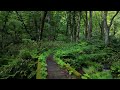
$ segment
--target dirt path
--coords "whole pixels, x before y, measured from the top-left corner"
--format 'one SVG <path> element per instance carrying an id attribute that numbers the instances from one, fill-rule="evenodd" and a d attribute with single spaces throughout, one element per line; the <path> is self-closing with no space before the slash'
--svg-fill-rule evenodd
<path id="1" fill-rule="evenodd" d="M 48 75 L 47 79 L 75 79 L 75 77 L 74 77 L 70 75 L 69 75 L 67 71 L 60 68 L 56 63 L 56 62 L 53 61 L 53 55 L 49 55 L 47 58 L 47 65 Z"/>

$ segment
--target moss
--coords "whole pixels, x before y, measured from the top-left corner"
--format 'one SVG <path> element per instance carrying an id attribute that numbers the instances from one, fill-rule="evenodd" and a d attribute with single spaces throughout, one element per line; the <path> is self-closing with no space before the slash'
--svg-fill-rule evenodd
<path id="1" fill-rule="evenodd" d="M 59 58 L 55 57 L 55 61 L 59 64 L 57 65 L 61 65 L 59 66 L 65 69 L 67 69 L 67 71 L 71 72 L 78 78 L 80 78 L 81 74 L 78 72 L 68 64 L 67 64 L 64 62 L 62 62 L 64 61 Z M 63 66 L 63 64 L 64 64 L 64 65 Z"/>
<path id="2" fill-rule="evenodd" d="M 80 78 L 81 74 L 74 69 L 70 66 L 67 64 L 65 64 L 65 68 L 69 71 L 72 71 L 73 74 L 79 78 Z"/>
<path id="3" fill-rule="evenodd" d="M 38 59 L 37 69 L 36 74 L 36 79 L 41 79 L 41 72 L 40 74 L 41 68 L 41 64 Z"/>

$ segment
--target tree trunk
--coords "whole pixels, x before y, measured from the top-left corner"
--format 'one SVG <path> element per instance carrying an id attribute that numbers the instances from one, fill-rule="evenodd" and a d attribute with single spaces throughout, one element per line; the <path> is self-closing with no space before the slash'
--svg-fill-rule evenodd
<path id="1" fill-rule="evenodd" d="M 76 21 L 75 16 L 76 18 L 76 13 L 77 12 L 73 11 L 70 13 L 72 14 L 71 25 L 71 40 L 72 42 L 76 41 Z"/>
<path id="2" fill-rule="evenodd" d="M 40 36 L 40 40 L 42 40 L 43 32 L 45 20 L 47 13 L 47 11 L 43 11 L 42 15 L 43 14 L 42 16 L 41 23 L 40 31 L 41 30 Z"/>
<path id="3" fill-rule="evenodd" d="M 76 28 L 77 30 L 76 25 L 76 11 L 74 11 L 73 14 L 73 41 L 76 41 Z"/>
<path id="4" fill-rule="evenodd" d="M 109 44 L 109 32 L 112 25 L 112 23 L 115 17 L 119 12 L 118 10 L 112 18 L 110 22 L 110 25 L 108 27 L 107 20 L 107 15 L 108 11 L 104 11 L 104 22 L 105 34 L 105 45 L 108 46 Z"/>
<path id="5" fill-rule="evenodd" d="M 81 16 L 82 12 L 80 12 L 82 11 L 78 12 L 78 16 L 77 19 L 78 17 L 77 22 L 77 31 L 76 38 L 76 42 L 80 39 L 80 35 L 79 37 L 80 31 L 80 26 Z"/>
<path id="6" fill-rule="evenodd" d="M 85 11 L 86 16 L 85 14 L 86 18 L 85 16 L 86 19 L 85 20 L 85 37 L 87 40 L 88 32 L 88 18 L 87 11 Z"/>
<path id="7" fill-rule="evenodd" d="M 107 23 L 107 13 L 109 12 L 105 11 L 104 12 L 104 22 L 105 34 L 105 45 L 108 46 L 109 42 L 109 29 Z"/>
<path id="8" fill-rule="evenodd" d="M 70 35 L 71 29 L 71 11 L 69 11 L 68 14 L 68 35 Z"/>
<path id="9" fill-rule="evenodd" d="M 92 11 L 90 11 L 90 39 L 92 36 Z"/>
<path id="10" fill-rule="evenodd" d="M 101 38 L 104 39 L 104 21 L 102 21 L 101 24 Z"/>
<path id="11" fill-rule="evenodd" d="M 48 28 L 50 32 L 49 31 L 48 39 L 49 41 L 52 40 L 52 28 L 51 23 L 52 17 L 51 13 L 52 14 L 50 10 L 47 14 L 46 19 L 47 17 Z"/>
<path id="12" fill-rule="evenodd" d="M 74 11 L 71 11 L 71 42 L 74 41 L 74 27 L 75 23 L 74 25 L 75 18 L 74 15 Z"/>
<path id="13" fill-rule="evenodd" d="M 102 20 L 100 24 L 101 34 L 101 39 L 104 39 L 104 18 L 103 14 L 104 14 L 102 10 L 101 13 L 101 18 Z"/>
<path id="14" fill-rule="evenodd" d="M 66 20 L 67 24 L 66 32 L 66 36 L 69 36 L 69 11 L 66 11 L 67 16 Z"/>
<path id="15" fill-rule="evenodd" d="M 89 11 L 90 18 L 89 22 L 88 33 L 88 40 L 90 40 L 92 36 L 92 11 Z"/>
<path id="16" fill-rule="evenodd" d="M 67 38 L 71 38 L 71 11 L 68 11 L 67 14 L 67 26 L 66 35 L 69 37 Z M 72 39 L 71 40 L 72 42 Z"/>

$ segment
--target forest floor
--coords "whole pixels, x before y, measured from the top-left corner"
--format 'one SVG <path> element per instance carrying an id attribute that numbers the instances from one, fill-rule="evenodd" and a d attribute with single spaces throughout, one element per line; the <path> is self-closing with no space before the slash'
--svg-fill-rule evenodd
<path id="1" fill-rule="evenodd" d="M 53 57 L 53 55 L 50 55 L 48 56 L 46 62 L 47 60 L 47 68 L 48 74 L 47 79 L 76 79 L 74 76 L 70 75 L 69 74 L 66 70 L 60 68 L 54 60 Z"/>

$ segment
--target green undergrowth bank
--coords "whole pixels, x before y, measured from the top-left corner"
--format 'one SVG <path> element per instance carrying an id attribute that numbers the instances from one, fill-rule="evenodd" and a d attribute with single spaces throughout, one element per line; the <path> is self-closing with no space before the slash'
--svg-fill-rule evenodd
<path id="1" fill-rule="evenodd" d="M 42 78 L 40 79 L 45 79 L 47 75 L 47 70 L 46 65 L 47 67 L 46 60 L 47 56 L 51 53 L 54 53 L 54 59 L 57 64 L 62 68 L 68 70 L 69 74 L 77 76 L 77 78 L 80 78 L 81 74 L 77 71 L 76 72 L 76 68 L 73 64 L 72 68 L 71 66 L 72 65 L 69 61 L 68 63 L 63 60 L 65 59 L 61 57 L 69 56 L 71 54 L 72 57 L 78 59 L 77 63 L 76 61 L 76 65 L 78 62 L 78 61 L 79 61 L 86 60 L 88 57 L 89 59 L 92 58 L 90 59 L 97 57 L 95 56 L 101 57 L 107 54 L 102 52 L 101 53 L 103 54 L 99 55 L 99 54 L 100 53 L 96 54 L 93 53 L 99 49 L 93 46 L 94 45 L 89 45 L 85 42 L 83 42 L 79 44 L 68 44 L 65 46 L 66 45 L 59 47 L 58 47 L 51 49 L 50 50 L 43 53 L 39 56 L 38 61 L 39 59 L 37 73 L 36 78 L 38 79 Z M 71 62 L 75 61 L 76 60 L 72 60 Z M 90 56 L 87 55 L 91 54 L 90 55 Z M 77 67 L 79 67 L 78 64 Z M 75 55 L 77 56 L 74 56 Z"/>
<path id="2" fill-rule="evenodd" d="M 36 79 L 46 79 L 48 74 L 47 71 L 47 65 L 46 61 L 47 57 L 52 53 L 50 50 L 46 52 L 41 54 L 38 59 L 37 71 L 35 72 L 37 72 L 36 77 Z M 60 66 L 60 68 L 66 69 L 69 73 L 71 75 L 72 74 L 76 76 L 78 78 L 80 78 L 80 73 L 78 72 L 68 64 L 67 64 L 62 60 L 60 58 L 54 57 L 54 61 Z"/>
<path id="3" fill-rule="evenodd" d="M 79 70 L 81 69 L 82 71 L 81 78 L 84 79 L 104 79 L 119 78 L 120 74 L 120 72 L 119 74 L 120 68 L 118 67 L 119 65 L 120 64 L 116 62 L 119 60 L 118 53 L 117 53 L 113 51 L 115 50 L 110 47 L 105 47 L 101 44 L 102 45 L 94 45 L 86 42 L 82 42 L 82 43 L 71 45 L 70 45 L 63 47 L 58 48 L 55 50 L 54 51 L 54 57 L 56 61 L 61 67 L 66 68 L 67 68 L 66 65 L 71 67 L 79 73 L 81 73 Z M 71 73 L 69 74 L 73 73 L 73 71 L 69 71 L 71 69 L 66 69 Z"/>
<path id="4" fill-rule="evenodd" d="M 50 51 L 49 51 L 42 53 L 38 58 L 38 62 L 36 74 L 36 79 L 46 79 L 47 75 L 48 75 L 47 70 L 47 65 L 46 60 L 50 53 Z"/>
<path id="5" fill-rule="evenodd" d="M 61 68 L 65 69 L 70 73 L 68 74 L 73 75 L 77 78 L 80 78 L 81 76 L 81 74 L 75 70 L 75 69 L 70 66 L 71 65 L 67 63 L 67 64 L 62 60 L 60 58 L 54 57 L 54 58 L 56 62 Z"/>

